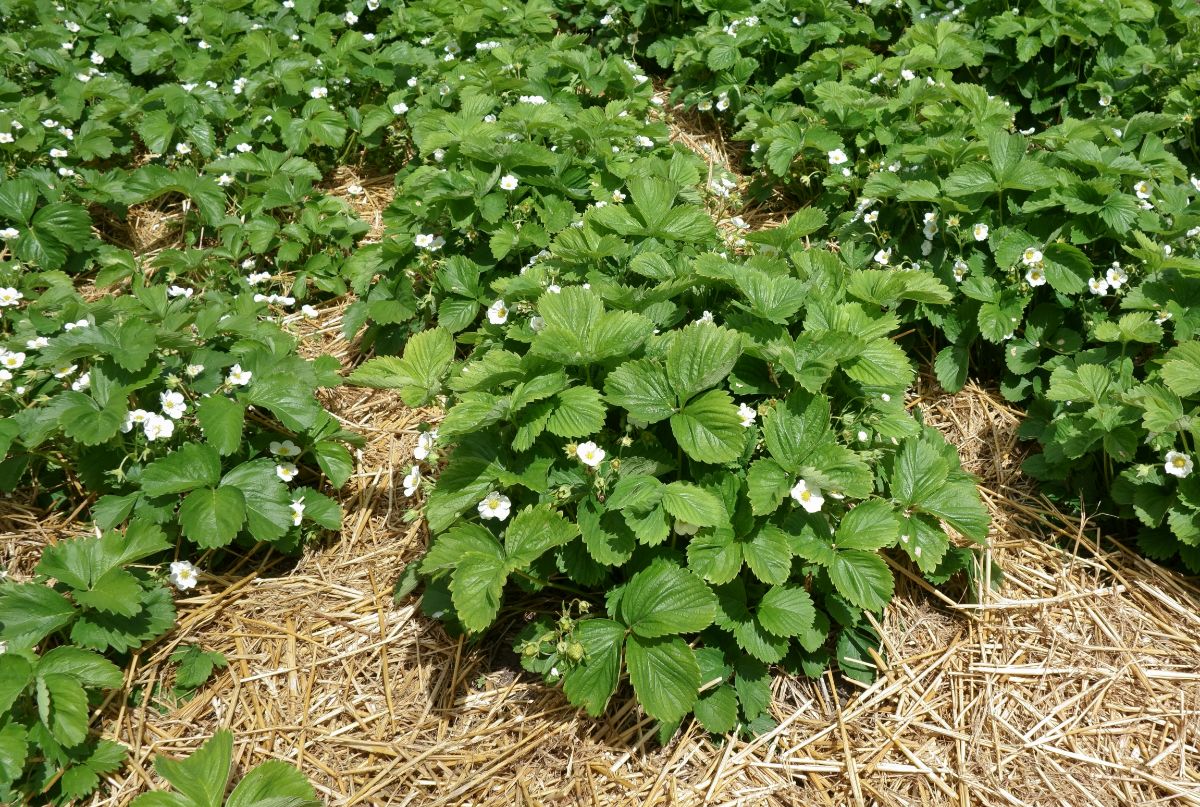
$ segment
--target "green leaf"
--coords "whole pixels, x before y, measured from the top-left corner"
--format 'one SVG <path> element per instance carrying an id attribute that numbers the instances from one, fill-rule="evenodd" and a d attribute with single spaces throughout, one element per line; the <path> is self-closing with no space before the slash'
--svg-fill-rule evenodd
<path id="1" fill-rule="evenodd" d="M 219 730 L 194 753 L 184 760 L 173 760 L 161 755 L 155 756 L 154 769 L 190 802 L 189 807 L 220 807 L 229 777 L 233 745 L 232 734 L 227 730 Z"/>
<path id="2" fill-rule="evenodd" d="M 741 353 L 741 337 L 738 332 L 706 322 L 695 322 L 677 331 L 667 355 L 666 366 L 667 376 L 671 387 L 680 401 L 687 401 L 698 393 L 715 385 L 727 377 Z"/>
<path id="3" fill-rule="evenodd" d="M 353 474 L 354 468 L 354 459 L 346 446 L 335 440 L 327 439 L 316 442 L 313 446 L 313 451 L 319 467 L 328 478 L 332 486 L 336 488 L 342 488 Z"/>
<path id="4" fill-rule="evenodd" d="M 197 417 L 207 443 L 213 446 L 221 456 L 228 456 L 236 452 L 241 445 L 244 425 L 245 409 L 239 402 L 221 395 L 211 395 L 202 399 L 196 410 Z"/>
<path id="5" fill-rule="evenodd" d="M 946 461 L 926 439 L 911 439 L 904 442 L 896 458 L 891 482 L 892 494 L 903 504 L 911 506 L 919 504 L 938 490 L 945 481 L 949 472 Z"/>
<path id="6" fill-rule="evenodd" d="M 699 632 L 712 623 L 716 606 L 716 597 L 706 584 L 692 573 L 668 561 L 660 560 L 634 575 L 627 584 L 621 599 L 621 617 L 634 633 L 644 637 L 651 638 L 674 634 Z"/>
<path id="7" fill-rule="evenodd" d="M 598 563 L 608 566 L 624 564 L 631 557 L 636 545 L 636 538 L 626 522 L 619 513 L 603 510 L 601 505 L 590 497 L 578 504 L 576 518 L 588 555 Z"/>
<path id="8" fill-rule="evenodd" d="M 27 735 L 24 727 L 16 723 L 10 723 L 0 728 L 0 782 L 17 780 L 24 769 L 28 748 Z M 6 707 L 0 711 L 7 711 Z"/>
<path id="9" fill-rule="evenodd" d="M 647 360 L 638 360 L 624 363 L 609 373 L 605 380 L 605 394 L 610 403 L 625 408 L 633 418 L 653 424 L 669 417 L 676 412 L 675 397 L 665 370 L 657 363 Z"/>
<path id="10" fill-rule="evenodd" d="M 461 558 L 471 551 L 503 558 L 504 552 L 494 535 L 482 525 L 463 521 L 455 524 L 443 534 L 437 536 L 420 562 L 422 575 L 433 576 L 456 568 Z"/>
<path id="11" fill-rule="evenodd" d="M 937 517 L 966 536 L 981 544 L 986 542 L 990 518 L 987 510 L 981 500 L 976 486 L 969 483 L 947 484 L 921 501 L 920 506 L 921 510 Z"/>
<path id="12" fill-rule="evenodd" d="M 265 807 L 272 804 L 282 807 L 315 807 L 323 803 L 316 799 L 315 792 L 305 776 L 296 767 L 280 760 L 269 760 L 253 768 L 238 784 L 225 802 L 225 807 Z"/>
<path id="13" fill-rule="evenodd" d="M 503 556 L 472 551 L 462 556 L 452 576 L 450 586 L 452 601 L 456 612 L 464 627 L 473 632 L 483 631 L 490 626 L 498 614 L 504 587 L 509 572 Z"/>
<path id="14" fill-rule="evenodd" d="M 757 608 L 756 615 L 762 626 L 775 635 L 782 637 L 799 636 L 812 628 L 816 613 L 811 596 L 802 587 L 794 585 L 777 585 L 771 587 L 764 595 Z"/>
<path id="15" fill-rule="evenodd" d="M 58 674 L 70 675 L 84 685 L 112 689 L 120 687 L 125 679 L 121 668 L 97 653 L 71 646 L 65 645 L 49 651 L 39 659 L 35 670 L 37 675 Z"/>
<path id="16" fill-rule="evenodd" d="M 291 496 L 287 488 L 275 475 L 275 464 L 273 460 L 263 458 L 244 463 L 230 470 L 220 481 L 220 487 L 232 486 L 241 491 L 245 503 L 246 528 L 254 539 L 260 541 L 273 541 L 283 536 L 292 526 Z"/>
<path id="17" fill-rule="evenodd" d="M 179 510 L 178 517 L 184 536 L 202 548 L 209 549 L 228 545 L 235 538 L 246 518 L 244 496 L 238 488 L 229 485 L 216 488 L 203 488 L 191 491 L 184 500 Z"/>
<path id="18" fill-rule="evenodd" d="M 899 524 L 891 505 L 882 499 L 875 499 L 859 503 L 844 516 L 835 533 L 835 544 L 841 549 L 877 550 L 894 544 L 899 534 Z"/>
<path id="19" fill-rule="evenodd" d="M 728 685 L 721 685 L 701 693 L 693 708 L 697 719 L 707 731 L 717 734 L 722 734 L 730 731 L 737 725 L 738 703 L 734 688 Z"/>
<path id="20" fill-rule="evenodd" d="M 837 553 L 832 564 L 827 568 L 830 578 L 839 594 L 855 606 L 873 612 L 879 612 L 891 599 L 894 589 L 894 578 L 885 561 L 875 553 L 859 550 L 848 550 Z"/>
<path id="21" fill-rule="evenodd" d="M 351 384 L 376 388 L 399 389 L 403 402 L 412 407 L 423 406 L 441 392 L 444 377 L 454 359 L 455 351 L 454 337 L 448 330 L 439 327 L 418 333 L 409 339 L 402 358 L 388 356 L 378 357 L 367 361 L 353 372 L 348 379 Z"/>
<path id="22" fill-rule="evenodd" d="M 1162 368 L 1162 381 L 1177 395 L 1185 397 L 1194 395 L 1200 391 L 1200 342 L 1192 341 L 1180 345 L 1170 351 Z"/>
<path id="23" fill-rule="evenodd" d="M 746 440 L 746 430 L 741 424 L 741 419 L 729 393 L 723 390 L 711 390 L 691 401 L 670 419 L 671 430 L 682 449 L 692 458 L 701 462 L 719 464 L 733 461 L 741 455 Z"/>
<path id="24" fill-rule="evenodd" d="M 61 594 L 48 587 L 36 583 L 10 584 L 0 586 L 0 639 L 16 646 L 31 647 L 55 631 L 69 624 L 76 617 L 76 610 L 70 601 Z"/>
<path id="25" fill-rule="evenodd" d="M 684 482 L 678 481 L 665 485 L 661 490 L 661 503 L 668 513 L 681 521 L 703 527 L 714 527 L 728 522 L 729 517 L 720 499 L 714 494 L 698 486 Z"/>
<path id="26" fill-rule="evenodd" d="M 717 585 L 722 585 L 734 579 L 742 568 L 743 558 L 742 544 L 735 541 L 732 528 L 723 528 L 696 535 L 688 543 L 687 548 L 688 568 L 710 583 Z"/>
<path id="27" fill-rule="evenodd" d="M 211 676 L 215 667 L 225 668 L 229 664 L 224 655 L 218 652 L 205 651 L 198 645 L 186 645 L 179 648 L 172 653 L 170 660 L 177 665 L 175 683 L 176 689 L 191 690 L 202 686 Z"/>
<path id="28" fill-rule="evenodd" d="M 760 581 L 777 584 L 785 582 L 790 575 L 792 555 L 787 535 L 775 525 L 764 524 L 757 529 L 749 540 L 741 542 L 742 551 L 746 564 Z"/>
<path id="29" fill-rule="evenodd" d="M 796 392 L 787 401 L 778 405 L 764 416 L 763 437 L 769 453 L 783 470 L 795 474 L 805 463 L 810 455 L 818 446 L 832 438 L 830 427 L 830 411 L 827 398 L 823 395 L 812 395 L 802 392 Z"/>
<path id="30" fill-rule="evenodd" d="M 86 692 L 75 677 L 61 673 L 49 673 L 37 677 L 38 706 L 41 719 L 54 737 L 65 746 L 70 747 L 80 744 L 86 739 L 88 724 L 88 705 Z"/>
<path id="31" fill-rule="evenodd" d="M 792 476 L 773 459 L 763 458 L 752 463 L 747 474 L 747 490 L 753 513 L 757 515 L 766 515 L 774 512 L 788 495 L 793 483 Z"/>
<path id="32" fill-rule="evenodd" d="M 643 511 L 658 505 L 661 500 L 665 486 L 655 477 L 644 475 L 622 476 L 613 488 L 606 502 L 608 508 L 616 510 L 627 509 L 638 511 Z"/>
<path id="33" fill-rule="evenodd" d="M 140 601 L 141 587 L 137 579 L 133 575 L 121 568 L 113 568 L 92 583 L 87 590 L 76 589 L 73 593 L 76 603 L 82 606 L 125 616 L 135 616 L 141 608 Z"/>
<path id="34" fill-rule="evenodd" d="M 587 619 L 577 625 L 573 636 L 584 648 L 584 657 L 580 664 L 566 673 L 564 680 L 564 691 L 572 705 L 583 707 L 593 717 L 601 715 L 618 685 L 621 665 L 621 650 L 626 628 L 619 623 L 608 619 Z"/>
<path id="35" fill-rule="evenodd" d="M 574 386 L 560 392 L 555 398 L 556 406 L 546 423 L 545 429 L 555 435 L 566 438 L 585 437 L 600 431 L 604 427 L 605 407 L 599 392 L 590 386 Z"/>
<path id="36" fill-rule="evenodd" d="M 213 487 L 219 482 L 221 469 L 219 455 L 215 448 L 194 443 L 187 443 L 160 459 L 153 461 L 144 469 L 141 480 L 142 488 L 148 496 L 155 497 L 185 492 L 201 487 Z"/>
<path id="37" fill-rule="evenodd" d="M 13 704 L 33 679 L 33 670 L 29 662 L 24 658 L 13 653 L 0 654 L 0 714 L 9 714 Z"/>
<path id="38" fill-rule="evenodd" d="M 1093 277 L 1094 270 L 1091 262 L 1081 250 L 1069 244 L 1056 242 L 1047 245 L 1043 251 L 1046 276 L 1048 283 L 1054 290 L 1064 294 L 1076 294 L 1086 289 L 1087 281 Z"/>
<path id="39" fill-rule="evenodd" d="M 333 499 L 308 487 L 296 489 L 295 493 L 299 494 L 305 506 L 303 513 L 303 519 L 317 524 L 329 530 L 336 530 L 340 528 L 343 515 L 341 506 Z"/>
<path id="40" fill-rule="evenodd" d="M 526 568 L 548 550 L 565 544 L 579 535 L 579 528 L 547 504 L 525 507 L 513 518 L 505 533 L 505 549 L 509 570 Z"/>
<path id="41" fill-rule="evenodd" d="M 642 707 L 653 718 L 668 723 L 681 719 L 691 710 L 697 699 L 701 676 L 693 651 L 680 637 L 651 639 L 631 634 L 626 644 L 626 661 L 632 685 Z"/>

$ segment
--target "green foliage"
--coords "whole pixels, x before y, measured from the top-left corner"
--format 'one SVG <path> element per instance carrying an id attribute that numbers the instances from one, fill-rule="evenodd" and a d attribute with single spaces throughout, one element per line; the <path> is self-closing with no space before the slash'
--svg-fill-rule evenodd
<path id="1" fill-rule="evenodd" d="M 246 807 L 269 805 L 276 807 L 317 807 L 321 804 L 304 775 L 294 767 L 278 760 L 270 760 L 251 769 L 238 783 L 226 798 L 225 794 L 231 771 L 233 736 L 228 730 L 220 730 L 186 759 L 174 760 L 160 755 L 154 758 L 155 771 L 172 786 L 172 790 L 147 792 L 131 802 L 138 807 Z"/>

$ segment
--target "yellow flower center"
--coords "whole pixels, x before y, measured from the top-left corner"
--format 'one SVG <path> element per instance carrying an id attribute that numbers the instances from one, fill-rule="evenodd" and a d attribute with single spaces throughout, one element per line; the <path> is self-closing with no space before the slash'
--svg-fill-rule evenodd
<path id="1" fill-rule="evenodd" d="M 1186 467 L 1187 460 L 1183 457 L 1175 457 L 1172 461 L 1173 465 L 1178 468 L 1182 468 Z"/>

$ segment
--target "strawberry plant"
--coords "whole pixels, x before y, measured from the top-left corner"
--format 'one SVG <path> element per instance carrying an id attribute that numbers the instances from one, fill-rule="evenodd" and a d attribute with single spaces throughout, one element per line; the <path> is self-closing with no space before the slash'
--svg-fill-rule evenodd
<path id="1" fill-rule="evenodd" d="M 434 455 L 449 459 L 423 506 L 434 540 L 419 569 L 428 581 L 423 605 L 468 633 L 483 631 L 501 618 L 514 591 L 564 598 L 559 621 L 537 620 L 517 640 L 526 665 L 563 684 L 569 699 L 595 714 L 603 710 L 625 670 L 645 710 L 670 727 L 692 712 L 714 732 L 759 719 L 766 706 L 766 666 L 782 662 L 817 675 L 835 656 L 849 675 L 873 675 L 862 654 L 878 642 L 860 614 L 883 608 L 893 595 L 892 572 L 877 552 L 897 546 L 931 579 L 941 582 L 969 564 L 970 551 L 954 544 L 942 525 L 977 542 L 985 539 L 988 521 L 970 477 L 960 470 L 953 448 L 911 416 L 901 400 L 913 369 L 891 337 L 899 321 L 885 309 L 908 299 L 938 306 L 949 300 L 948 288 L 921 272 L 850 271 L 833 252 L 804 248 L 800 238 L 822 224 L 820 218 L 799 216 L 789 227 L 766 236 L 786 256 L 734 261 L 714 253 L 667 252 L 660 245 L 687 209 L 670 205 L 677 189 L 662 179 L 631 182 L 632 204 L 589 212 L 578 237 L 583 241 L 649 235 L 622 285 L 595 272 L 590 283 L 542 291 L 472 337 L 473 351 L 461 362 L 452 332 L 442 327 L 413 338 L 400 360 L 377 358 L 356 372 L 358 382 L 398 388 L 415 403 L 448 389 L 454 401 L 438 429 Z M 700 685 L 721 669 L 727 685 L 701 697 Z"/>

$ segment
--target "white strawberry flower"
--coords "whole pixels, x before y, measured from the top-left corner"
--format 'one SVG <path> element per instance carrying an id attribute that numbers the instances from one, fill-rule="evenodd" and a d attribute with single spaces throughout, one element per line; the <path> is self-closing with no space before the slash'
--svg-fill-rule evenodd
<path id="1" fill-rule="evenodd" d="M 0 230 L 0 238 L 7 240 L 11 240 L 20 236 L 20 231 L 17 229 L 12 227 L 8 227 Z"/>
<path id="2" fill-rule="evenodd" d="M 234 178 L 230 175 L 226 173 L 222 173 L 216 181 L 218 185 L 222 187 L 226 187 L 230 185 L 234 182 Z"/>
<path id="3" fill-rule="evenodd" d="M 56 128 L 60 125 L 58 121 L 52 118 L 48 118 L 41 121 L 42 126 L 46 128 L 52 129 Z"/>
<path id="4" fill-rule="evenodd" d="M 298 469 L 296 465 L 290 462 L 281 462 L 276 465 L 275 469 L 275 473 L 278 478 L 285 482 L 291 482 L 298 474 Z"/>
<path id="5" fill-rule="evenodd" d="M 69 153 L 66 149 L 62 149 L 57 147 L 49 149 L 49 157 L 59 159 L 67 157 Z"/>
<path id="6" fill-rule="evenodd" d="M 421 461 L 426 459 L 435 446 L 438 434 L 438 430 L 434 429 L 420 434 L 419 433 L 416 447 L 414 448 L 413 455 L 416 460 Z"/>
<path id="7" fill-rule="evenodd" d="M 182 142 L 180 142 L 175 145 L 175 149 L 176 153 L 182 156 L 190 154 L 192 150 L 189 144 Z"/>
<path id="8" fill-rule="evenodd" d="M 1090 278 L 1088 281 L 1089 292 L 1097 296 L 1105 296 L 1105 295 L 1109 289 L 1109 284 L 1105 278 Z"/>
<path id="9" fill-rule="evenodd" d="M 231 367 L 226 379 L 228 384 L 240 386 L 244 386 L 250 382 L 252 378 L 252 372 L 243 370 L 239 364 L 236 364 Z"/>
<path id="10" fill-rule="evenodd" d="M 181 591 L 189 590 L 195 587 L 198 581 L 198 571 L 194 565 L 187 561 L 175 561 L 170 564 L 169 580 L 172 584 Z"/>
<path id="11" fill-rule="evenodd" d="M 358 22 L 359 18 L 355 13 L 351 11 L 347 11 L 343 16 L 344 20 L 348 26 L 354 26 Z"/>
<path id="12" fill-rule="evenodd" d="M 497 491 L 492 491 L 478 504 L 477 509 L 481 519 L 496 519 L 502 522 L 508 518 L 511 508 L 511 500 Z"/>
<path id="13" fill-rule="evenodd" d="M 12 370 L 19 369 L 24 364 L 26 356 L 25 352 L 12 352 L 5 350 L 0 353 L 0 365 L 6 369 Z"/>
<path id="14" fill-rule="evenodd" d="M 842 149 L 838 148 L 828 152 L 828 160 L 830 165 L 841 165 L 848 162 L 848 157 Z"/>
<path id="15" fill-rule="evenodd" d="M 63 331 L 69 331 L 81 328 L 85 328 L 90 326 L 90 322 L 85 318 L 82 318 L 73 322 L 68 322 L 63 325 Z"/>
<path id="16" fill-rule="evenodd" d="M 1037 287 L 1046 284 L 1046 277 L 1043 269 L 1037 266 L 1033 266 L 1026 273 L 1025 278 L 1031 287 Z"/>
<path id="17" fill-rule="evenodd" d="M 975 224 L 973 227 L 973 235 L 976 241 L 983 241 L 987 239 L 989 234 L 989 228 L 987 224 L 981 222 Z"/>
<path id="18" fill-rule="evenodd" d="M 518 180 L 513 174 L 508 174 L 501 178 L 499 182 L 501 189 L 508 191 L 514 191 L 518 186 Z"/>
<path id="19" fill-rule="evenodd" d="M 195 377 L 204 371 L 204 365 L 200 364 L 188 364 L 185 369 L 185 373 L 190 377 Z"/>
<path id="20" fill-rule="evenodd" d="M 77 369 L 77 365 L 72 364 L 70 365 L 61 365 L 53 369 L 53 374 L 55 378 L 66 378 L 73 374 Z"/>
<path id="21" fill-rule="evenodd" d="M 190 298 L 194 295 L 194 289 L 186 287 L 182 287 L 177 285 L 172 285 L 167 290 L 168 296 L 175 298 L 179 297 Z"/>
<path id="22" fill-rule="evenodd" d="M 201 50 L 205 50 L 210 49 L 211 46 L 205 40 L 201 40 L 197 42 L 197 47 Z"/>
<path id="23" fill-rule="evenodd" d="M 183 395 L 177 391 L 164 391 L 160 396 L 160 402 L 163 413 L 172 419 L 176 420 L 183 416 L 186 412 L 186 402 Z"/>
<path id="24" fill-rule="evenodd" d="M 0 144 L 9 144 L 15 142 L 15 138 L 11 132 L 0 132 Z"/>
<path id="25" fill-rule="evenodd" d="M 606 453 L 603 449 L 599 448 L 595 442 L 589 441 L 579 444 L 576 448 L 576 455 L 584 464 L 590 467 L 596 467 L 604 460 Z"/>
<path id="26" fill-rule="evenodd" d="M 1110 286 L 1115 290 L 1119 288 L 1126 283 L 1129 279 L 1128 275 L 1123 268 L 1121 268 L 1119 264 L 1115 264 L 1107 270 L 1105 278 Z"/>
<path id="27" fill-rule="evenodd" d="M 309 93 L 311 98 L 318 99 L 326 98 L 328 94 L 328 89 L 323 86 L 312 87 Z"/>
<path id="28" fill-rule="evenodd" d="M 419 487 L 421 479 L 421 471 L 419 465 L 412 465 L 410 471 L 403 479 L 404 495 L 410 498 L 415 494 Z"/>
<path id="29" fill-rule="evenodd" d="M 820 511 L 823 505 L 824 499 L 819 488 L 809 485 L 804 479 L 800 479 L 790 491 L 791 497 L 797 502 L 809 513 L 815 513 Z"/>
<path id="30" fill-rule="evenodd" d="M 44 336 L 40 336 L 26 341 L 26 348 L 29 350 L 36 350 L 44 348 L 49 345 L 49 338 Z"/>
<path id="31" fill-rule="evenodd" d="M 877 222 L 879 217 L 879 211 L 872 210 L 864 214 L 863 218 L 864 222 L 869 224 L 873 224 Z"/>
<path id="32" fill-rule="evenodd" d="M 319 311 L 313 305 L 306 304 L 301 307 L 301 313 L 307 318 L 312 319 L 319 316 Z"/>
<path id="33" fill-rule="evenodd" d="M 289 508 L 292 512 L 292 522 L 294 526 L 300 526 L 305 508 L 305 504 L 302 499 L 298 499 L 291 502 Z"/>
<path id="34" fill-rule="evenodd" d="M 1144 200 L 1150 198 L 1151 194 L 1151 188 L 1149 184 L 1146 180 L 1141 180 L 1134 185 L 1134 190 L 1137 197 Z"/>
<path id="35" fill-rule="evenodd" d="M 295 457 L 300 455 L 301 449 L 291 439 L 282 441 L 271 441 L 269 444 L 270 453 L 276 456 L 287 458 Z"/>
<path id="36" fill-rule="evenodd" d="M 4 307 L 17 305 L 24 296 L 22 292 L 13 287 L 2 287 L 0 290 L 0 307 Z"/>
<path id="37" fill-rule="evenodd" d="M 1102 107 L 1107 107 L 1111 104 L 1112 100 L 1112 96 L 1107 94 L 1102 94 L 1099 98 L 1099 105 Z"/>
<path id="38" fill-rule="evenodd" d="M 1194 176 L 1190 176 L 1189 180 L 1194 189 L 1198 192 L 1200 192 L 1200 177 Z"/>
<path id="39" fill-rule="evenodd" d="M 487 310 L 488 319 L 491 324 L 502 325 L 507 321 L 508 315 L 508 309 L 504 300 L 500 299 L 492 303 Z"/>
<path id="40" fill-rule="evenodd" d="M 414 245 L 419 248 L 426 249 L 431 248 L 434 241 L 434 234 L 422 234 L 419 234 L 414 237 Z"/>
<path id="41" fill-rule="evenodd" d="M 1027 266 L 1038 266 L 1043 260 L 1043 255 L 1041 251 L 1035 247 L 1032 246 L 1025 249 L 1022 254 L 1022 262 Z"/>
<path id="42" fill-rule="evenodd" d="M 968 264 L 960 258 L 955 260 L 952 270 L 952 273 L 956 282 L 961 283 L 964 279 L 969 270 Z"/>
<path id="43" fill-rule="evenodd" d="M 634 141 L 636 145 L 642 148 L 653 148 L 655 144 L 654 140 L 644 135 L 639 135 L 635 137 Z"/>
<path id="44" fill-rule="evenodd" d="M 406 103 L 402 102 L 398 102 L 392 106 L 392 110 L 394 114 L 399 115 L 403 115 L 407 113 L 409 109 Z"/>
<path id="45" fill-rule="evenodd" d="M 143 431 L 147 439 L 151 441 L 170 438 L 173 434 L 175 426 L 174 421 L 154 413 L 148 413 L 143 424 Z"/>
<path id="46" fill-rule="evenodd" d="M 874 256 L 874 261 L 882 266 L 887 266 L 891 258 L 891 248 L 887 249 L 881 249 L 876 252 Z"/>
<path id="47" fill-rule="evenodd" d="M 748 428 L 753 426 L 756 420 L 757 414 L 756 410 L 748 405 L 743 401 L 738 408 L 738 416 L 740 417 L 742 426 Z"/>
<path id="48" fill-rule="evenodd" d="M 90 386 L 90 372 L 85 372 L 79 376 L 76 380 L 71 383 L 71 388 L 73 391 L 80 392 L 87 390 Z"/>
<path id="49" fill-rule="evenodd" d="M 1187 455 L 1183 453 L 1175 451 L 1171 451 L 1166 454 L 1164 468 L 1166 473 L 1180 478 L 1184 478 L 1191 474 L 1194 467 L 1193 460 Z"/>
<path id="50" fill-rule="evenodd" d="M 240 142 L 235 147 L 236 151 L 240 153 L 250 153 L 253 149 L 253 145 L 249 143 L 245 142 Z"/>
<path id="51" fill-rule="evenodd" d="M 94 51 L 90 55 L 89 59 L 91 63 L 98 66 L 104 63 L 105 59 L 102 55 Z"/>
<path id="52" fill-rule="evenodd" d="M 145 423 L 146 419 L 152 414 L 146 410 L 140 409 L 136 409 L 127 413 L 125 421 L 121 428 L 121 432 L 128 433 L 136 426 L 139 426 Z"/>

